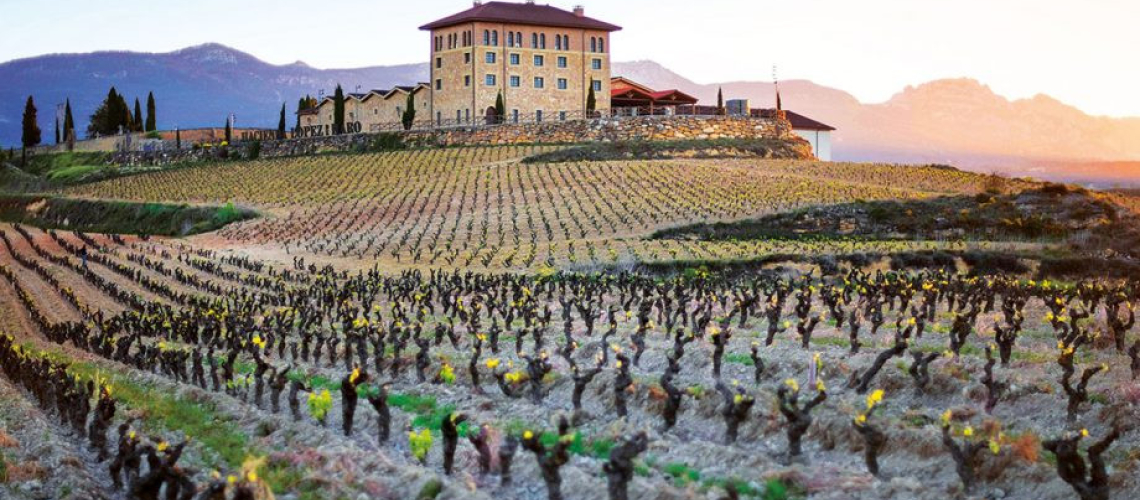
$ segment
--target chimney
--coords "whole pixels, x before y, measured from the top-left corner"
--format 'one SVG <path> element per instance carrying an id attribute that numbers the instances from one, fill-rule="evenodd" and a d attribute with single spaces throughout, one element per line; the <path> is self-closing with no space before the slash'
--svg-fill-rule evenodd
<path id="1" fill-rule="evenodd" d="M 584 6 L 580 5 L 576 5 L 573 9 L 573 12 L 575 16 L 580 17 L 585 17 Z"/>
<path id="2" fill-rule="evenodd" d="M 473 7 L 478 7 L 482 5 L 483 4 L 482 0 L 473 0 Z"/>

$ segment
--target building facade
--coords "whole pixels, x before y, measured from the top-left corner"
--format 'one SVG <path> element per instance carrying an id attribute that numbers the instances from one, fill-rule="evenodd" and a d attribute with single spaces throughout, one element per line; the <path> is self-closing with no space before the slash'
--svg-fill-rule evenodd
<path id="1" fill-rule="evenodd" d="M 402 116 L 406 108 L 409 94 L 413 96 L 415 113 L 414 122 L 418 124 L 429 124 L 432 116 L 430 87 L 426 82 L 413 86 L 400 86 L 386 90 L 372 90 L 366 93 L 353 93 L 345 95 L 345 123 L 349 133 L 374 133 L 402 129 Z M 300 135 L 311 136 L 332 135 L 335 103 L 333 97 L 325 97 L 316 108 L 298 111 L 301 128 Z"/>
<path id="2" fill-rule="evenodd" d="M 587 17 L 579 6 L 572 12 L 533 3 L 477 2 L 473 8 L 420 27 L 431 33 L 430 68 L 430 105 L 436 125 L 508 122 L 524 122 L 580 118 L 586 115 L 589 95 L 593 88 L 595 110 L 605 113 L 610 110 L 610 34 L 622 28 Z M 503 99 L 505 116 L 497 116 L 496 104 L 500 94 Z"/>

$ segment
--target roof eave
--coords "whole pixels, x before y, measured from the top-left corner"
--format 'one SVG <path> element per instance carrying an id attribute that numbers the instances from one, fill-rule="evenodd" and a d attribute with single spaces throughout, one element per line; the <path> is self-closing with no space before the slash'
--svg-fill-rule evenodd
<path id="1" fill-rule="evenodd" d="M 567 23 L 543 23 L 531 22 L 507 19 L 485 18 L 471 18 L 459 21 L 449 22 L 443 22 L 439 21 L 420 26 L 418 29 L 422 31 L 431 31 L 444 28 L 476 22 L 499 23 L 514 24 L 528 26 L 549 27 L 553 27 L 573 29 L 583 29 L 610 32 L 622 31 L 623 27 L 599 21 L 596 21 L 601 25 L 594 27 L 588 27 L 571 25 Z"/>

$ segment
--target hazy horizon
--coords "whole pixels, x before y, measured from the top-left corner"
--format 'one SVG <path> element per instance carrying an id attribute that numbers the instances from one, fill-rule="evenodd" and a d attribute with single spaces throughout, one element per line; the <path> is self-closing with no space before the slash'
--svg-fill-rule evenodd
<path id="1" fill-rule="evenodd" d="M 771 81 L 773 64 L 778 66 L 780 80 L 802 79 L 847 91 L 864 103 L 881 103 L 908 86 L 946 78 L 973 78 L 1012 100 L 1046 94 L 1096 116 L 1140 116 L 1140 69 L 1120 64 L 1115 47 L 1140 46 L 1140 32 L 1127 25 L 1140 16 L 1140 3 L 1098 0 L 1082 2 L 1011 0 L 1000 2 L 969 0 L 950 2 L 804 0 L 796 2 L 708 0 L 696 8 L 676 0 L 624 0 L 620 2 L 584 2 L 587 15 L 624 26 L 612 41 L 614 61 L 652 60 L 696 82 Z M 469 0 L 423 0 L 413 9 L 392 9 L 390 4 L 352 0 L 339 1 L 335 9 L 314 9 L 306 2 L 258 0 L 236 3 L 213 0 L 165 5 L 161 9 L 137 0 L 94 3 L 69 0 L 41 3 L 0 0 L 10 22 L 0 33 L 0 62 L 48 54 L 105 51 L 166 52 L 204 43 L 221 43 L 277 65 L 300 61 L 317 68 L 347 68 L 423 63 L 428 50 L 428 35 L 416 27 L 472 6 Z M 92 26 L 123 26 L 94 38 Z M 577 2 L 561 1 L 550 4 L 568 10 Z M 1033 23 L 1022 22 L 1026 11 L 1034 12 Z M 342 13 L 335 24 L 328 18 Z"/>

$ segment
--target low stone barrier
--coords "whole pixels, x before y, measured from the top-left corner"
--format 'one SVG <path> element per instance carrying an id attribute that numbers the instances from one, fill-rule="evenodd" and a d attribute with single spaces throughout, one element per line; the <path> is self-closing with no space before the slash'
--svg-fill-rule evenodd
<path id="1" fill-rule="evenodd" d="M 476 146 L 522 144 L 560 144 L 602 142 L 740 139 L 785 139 L 793 137 L 791 126 L 785 119 L 726 116 L 644 116 L 536 123 L 470 126 L 393 132 L 402 143 L 411 147 L 432 145 L 445 146 Z M 265 158 L 308 155 L 331 152 L 365 151 L 381 134 L 354 134 L 260 142 L 259 156 Z M 250 157 L 252 143 L 237 143 L 226 146 L 170 151 L 140 152 L 122 152 L 114 155 L 114 162 L 125 165 L 159 165 L 184 161 L 237 159 Z"/>

